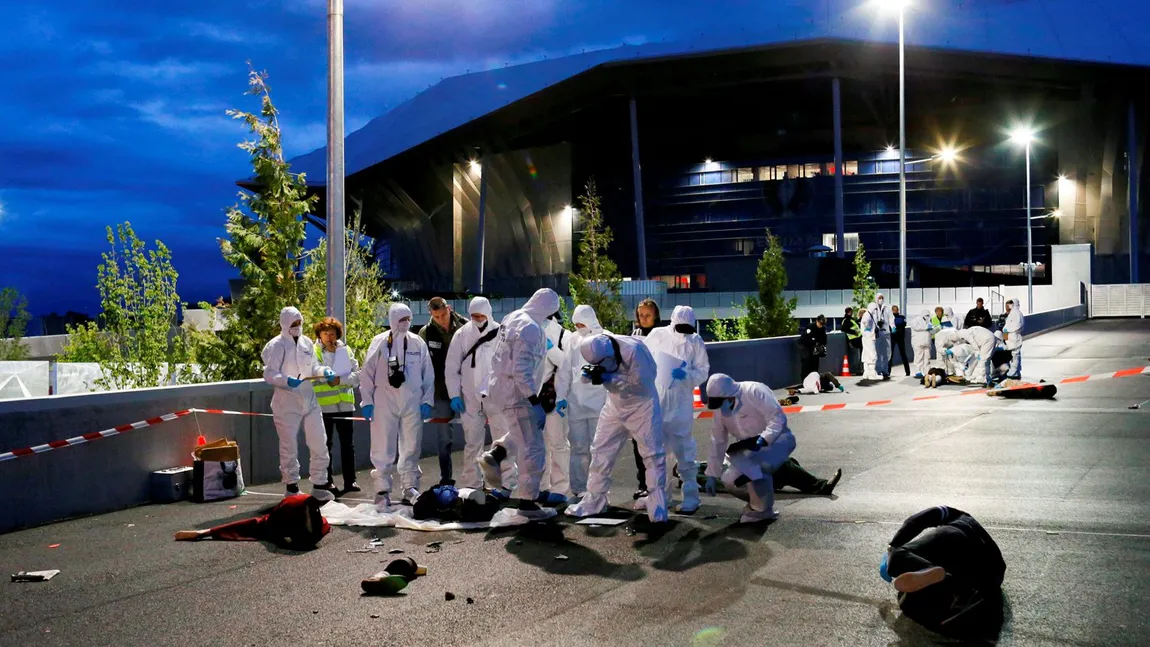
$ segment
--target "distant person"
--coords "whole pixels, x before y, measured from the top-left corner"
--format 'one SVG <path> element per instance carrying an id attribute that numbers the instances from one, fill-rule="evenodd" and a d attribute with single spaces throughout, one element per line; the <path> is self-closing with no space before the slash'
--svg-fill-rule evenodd
<path id="1" fill-rule="evenodd" d="M 453 414 L 445 378 L 445 365 L 453 336 L 469 321 L 453 311 L 443 298 L 436 296 L 429 300 L 428 305 L 431 321 L 419 331 L 419 336 L 427 345 L 430 354 L 435 377 L 434 403 L 430 418 L 451 419 Z M 452 462 L 453 432 L 450 423 L 437 422 L 430 425 L 436 434 L 440 472 L 440 484 L 453 484 Z"/>
<path id="2" fill-rule="evenodd" d="M 355 411 L 355 390 L 359 385 L 359 365 L 350 348 L 343 341 L 343 325 L 337 318 L 327 317 L 312 328 L 318 342 L 315 346 L 317 360 L 337 374 L 332 385 L 319 383 L 312 386 L 323 415 L 327 441 L 326 445 L 330 456 L 334 438 L 338 435 L 341 452 L 341 464 L 344 482 L 343 492 L 360 492 L 356 479 L 356 466 L 353 422 L 347 417 Z M 334 483 L 332 466 L 329 460 L 328 483 Z"/>
<path id="3" fill-rule="evenodd" d="M 1005 348 L 1012 352 L 1012 359 L 1008 373 L 1008 377 L 1016 380 L 1021 379 L 1022 353 L 1024 326 L 1024 317 L 1016 299 L 1012 299 L 1005 302 L 1006 316 L 1002 329 Z"/>
<path id="4" fill-rule="evenodd" d="M 954 328 L 953 321 L 947 317 L 944 308 L 941 306 L 937 306 L 934 310 L 934 315 L 931 320 L 932 335 L 945 328 Z"/>
<path id="5" fill-rule="evenodd" d="M 923 310 L 920 315 L 910 320 L 909 327 L 911 331 L 911 341 L 915 371 L 914 378 L 921 379 L 930 370 L 931 348 L 931 316 L 929 310 Z"/>
<path id="6" fill-rule="evenodd" d="M 862 339 L 859 319 L 855 317 L 853 308 L 847 306 L 844 313 L 841 329 L 846 338 L 847 344 L 847 352 L 849 372 L 853 376 L 862 374 L 863 370 L 861 359 L 862 347 Z"/>
<path id="7" fill-rule="evenodd" d="M 659 324 L 661 320 L 660 309 L 654 300 L 647 298 L 640 302 L 635 309 L 635 315 L 634 326 L 631 334 L 635 337 L 646 338 Z M 643 504 L 640 500 L 645 498 L 648 494 L 646 478 L 646 469 L 637 442 L 633 440 L 633 454 L 637 472 L 638 490 L 633 493 L 633 500 L 637 502 L 636 506 L 640 509 Z"/>
<path id="8" fill-rule="evenodd" d="M 805 376 L 803 383 L 799 385 L 795 385 L 787 388 L 789 395 L 811 395 L 823 393 L 844 392 L 844 388 L 836 377 L 831 372 L 825 372 L 821 373 L 814 371 Z"/>
<path id="9" fill-rule="evenodd" d="M 982 327 L 992 332 L 995 330 L 993 321 L 989 312 L 984 306 L 984 301 L 981 297 L 976 300 L 976 306 L 969 311 L 966 315 L 963 328 Z"/>
<path id="10" fill-rule="evenodd" d="M 891 309 L 893 319 L 891 337 L 892 343 L 891 354 L 891 364 L 894 364 L 894 350 L 897 350 L 902 361 L 906 375 L 910 377 L 910 372 L 909 359 L 906 350 L 906 343 L 905 343 L 907 324 L 907 319 L 900 311 L 899 306 L 895 305 Z"/>
<path id="11" fill-rule="evenodd" d="M 824 314 L 819 314 L 814 322 L 804 328 L 799 340 L 800 352 L 800 373 L 804 376 L 813 372 L 818 372 L 820 359 L 826 355 L 827 337 L 825 326 L 825 318 Z"/>
<path id="12" fill-rule="evenodd" d="M 878 356 L 877 349 L 878 321 L 876 316 L 877 304 L 872 301 L 860 316 L 860 327 L 862 331 L 862 344 L 863 380 L 879 380 L 882 376 L 877 371 Z"/>
<path id="13" fill-rule="evenodd" d="M 875 370 L 884 381 L 890 379 L 891 349 L 891 335 L 893 327 L 893 315 L 886 303 L 884 294 L 878 293 L 870 311 L 874 320 L 875 332 L 875 345 L 876 365 Z"/>

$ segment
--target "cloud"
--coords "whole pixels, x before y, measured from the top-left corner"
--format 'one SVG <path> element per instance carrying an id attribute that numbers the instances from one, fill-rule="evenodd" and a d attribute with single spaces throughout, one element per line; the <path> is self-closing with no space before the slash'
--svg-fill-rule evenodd
<path id="1" fill-rule="evenodd" d="M 236 44 L 267 44 L 277 41 L 274 36 L 257 32 L 244 28 L 236 28 L 220 24 L 197 21 L 191 21 L 184 24 L 185 33 L 193 37 L 201 38 L 219 43 Z"/>
<path id="2" fill-rule="evenodd" d="M 158 98 L 143 102 L 127 104 L 137 112 L 141 120 L 168 130 L 189 134 L 224 134 L 233 135 L 236 131 L 232 118 L 226 115 L 226 107 L 221 104 L 181 104 Z"/>
<path id="3" fill-rule="evenodd" d="M 92 72 L 96 74 L 117 76 L 129 79 L 154 83 L 179 81 L 190 78 L 198 79 L 221 76 L 233 72 L 235 68 L 220 63 L 202 62 L 185 63 L 175 59 L 166 59 L 155 63 L 143 63 L 123 60 L 115 61 L 102 61 L 93 66 Z"/>

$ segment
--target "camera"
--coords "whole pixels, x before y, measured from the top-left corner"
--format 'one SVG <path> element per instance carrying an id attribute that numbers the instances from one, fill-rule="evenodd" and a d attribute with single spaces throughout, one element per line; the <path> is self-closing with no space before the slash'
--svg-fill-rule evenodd
<path id="1" fill-rule="evenodd" d="M 403 367 L 399 366 L 397 357 L 390 357 L 388 364 L 389 371 L 388 376 L 388 383 L 394 388 L 400 388 L 405 382 L 406 377 L 404 372 Z"/>
<path id="2" fill-rule="evenodd" d="M 601 365 L 593 364 L 588 364 L 582 367 L 582 373 L 589 379 L 591 384 L 598 386 L 603 384 L 603 375 L 607 372 Z"/>
<path id="3" fill-rule="evenodd" d="M 814 351 L 814 355 L 817 357 L 822 358 L 826 357 L 827 349 L 825 345 L 820 344 L 816 344 Z"/>

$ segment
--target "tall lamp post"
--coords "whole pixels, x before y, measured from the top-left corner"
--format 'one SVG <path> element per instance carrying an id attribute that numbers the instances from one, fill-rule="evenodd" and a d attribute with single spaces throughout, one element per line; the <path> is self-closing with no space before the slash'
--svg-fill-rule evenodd
<path id="1" fill-rule="evenodd" d="M 1024 145 L 1026 161 L 1026 192 L 1025 196 L 1026 212 L 1027 244 L 1027 264 L 1028 305 L 1027 314 L 1033 313 L 1033 270 L 1034 266 L 1032 250 L 1031 199 L 1030 178 L 1031 180 L 1030 161 L 1031 144 L 1034 139 L 1034 132 L 1030 127 L 1021 126 L 1012 131 L 1011 140 L 1018 144 Z"/>
<path id="2" fill-rule="evenodd" d="M 328 32 L 329 60 L 327 134 L 326 205 L 327 255 L 327 314 L 346 323 L 345 203 L 344 198 L 345 165 L 344 150 L 344 66 L 343 43 L 343 0 L 328 0 Z"/>
<path id="3" fill-rule="evenodd" d="M 906 136 L 905 113 L 905 50 L 904 27 L 905 10 L 911 4 L 911 0 L 875 0 L 888 9 L 896 9 L 898 14 L 899 56 L 899 238 L 900 306 L 905 311 L 907 307 L 907 220 L 906 197 Z"/>

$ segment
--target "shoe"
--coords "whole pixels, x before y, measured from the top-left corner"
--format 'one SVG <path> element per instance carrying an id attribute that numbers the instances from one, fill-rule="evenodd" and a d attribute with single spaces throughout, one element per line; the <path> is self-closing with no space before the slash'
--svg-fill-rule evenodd
<path id="1" fill-rule="evenodd" d="M 646 511 L 647 507 L 648 497 L 644 496 L 634 500 L 633 507 L 632 509 L 635 511 Z"/>
<path id="2" fill-rule="evenodd" d="M 946 573 L 942 567 L 936 566 L 913 572 L 904 573 L 898 576 L 893 580 L 893 584 L 896 590 L 903 593 L 910 593 L 919 591 L 929 586 L 940 583 L 945 579 Z"/>
<path id="3" fill-rule="evenodd" d="M 583 495 L 578 502 L 565 508 L 565 515 L 573 517 L 587 517 L 596 515 L 602 513 L 607 507 L 608 501 L 606 496 L 593 494 L 588 492 Z"/>
<path id="4" fill-rule="evenodd" d="M 982 592 L 976 589 L 966 593 L 955 594 L 952 599 L 951 608 L 954 612 L 944 620 L 940 622 L 940 626 L 946 626 L 956 620 L 980 606 L 986 599 Z"/>
<path id="5" fill-rule="evenodd" d="M 913 377 L 916 379 L 921 379 L 923 378 L 923 374 L 919 373 L 916 373 Z"/>
<path id="6" fill-rule="evenodd" d="M 697 491 L 692 494 L 685 494 L 682 502 L 679 507 L 679 513 L 689 515 L 695 513 L 698 509 L 701 503 L 700 498 Z"/>
<path id="7" fill-rule="evenodd" d="M 326 483 L 321 485 L 312 485 L 311 495 L 318 500 L 322 502 L 334 501 L 338 495 L 338 490 L 329 484 Z"/>
<path id="8" fill-rule="evenodd" d="M 884 381 L 889 381 L 890 379 L 890 375 L 886 374 L 885 374 L 881 376 L 881 380 Z"/>
<path id="9" fill-rule="evenodd" d="M 401 505 L 412 506 L 421 493 L 415 487 L 409 487 L 403 490 L 403 498 L 401 501 Z"/>
<path id="10" fill-rule="evenodd" d="M 297 483 L 291 483 L 286 485 L 285 492 L 285 497 L 301 493 Z"/>
<path id="11" fill-rule="evenodd" d="M 541 508 L 534 501 L 520 500 L 518 507 L 519 514 L 529 519 L 545 519 L 552 516 L 552 511 Z"/>
<path id="12" fill-rule="evenodd" d="M 344 489 L 344 493 L 351 492 L 360 492 L 362 491 L 356 482 L 352 482 L 349 484 L 345 484 Z"/>
<path id="13" fill-rule="evenodd" d="M 550 507 L 557 506 L 568 502 L 568 498 L 561 494 L 543 490 L 540 493 L 536 500 L 537 503 Z"/>
<path id="14" fill-rule="evenodd" d="M 750 524 L 777 519 L 779 515 L 776 511 L 772 510 L 757 511 L 747 505 L 744 509 L 740 517 L 739 524 Z"/>
<path id="15" fill-rule="evenodd" d="M 511 492 L 508 490 L 500 488 L 489 490 L 489 495 L 496 501 L 501 503 L 505 502 L 509 500 Z"/>
<path id="16" fill-rule="evenodd" d="M 499 489 L 503 487 L 500 461 L 495 458 L 491 450 L 482 454 L 477 460 L 477 464 L 483 476 L 486 486 L 492 490 Z"/>
<path id="17" fill-rule="evenodd" d="M 456 483 L 454 479 L 448 478 L 442 478 L 437 485 L 444 486 L 454 486 Z"/>
<path id="18" fill-rule="evenodd" d="M 833 492 L 834 489 L 840 480 L 842 475 L 842 469 L 837 469 L 831 479 L 827 481 L 826 485 L 821 488 L 816 494 L 826 496 L 830 496 Z"/>
<path id="19" fill-rule="evenodd" d="M 649 492 L 645 489 L 639 490 L 633 493 L 633 500 L 636 500 L 640 498 L 644 498 L 648 496 Z"/>
<path id="20" fill-rule="evenodd" d="M 388 513 L 392 511 L 392 504 L 389 493 L 390 492 L 382 491 L 375 494 L 374 503 L 376 511 L 382 513 Z"/>

